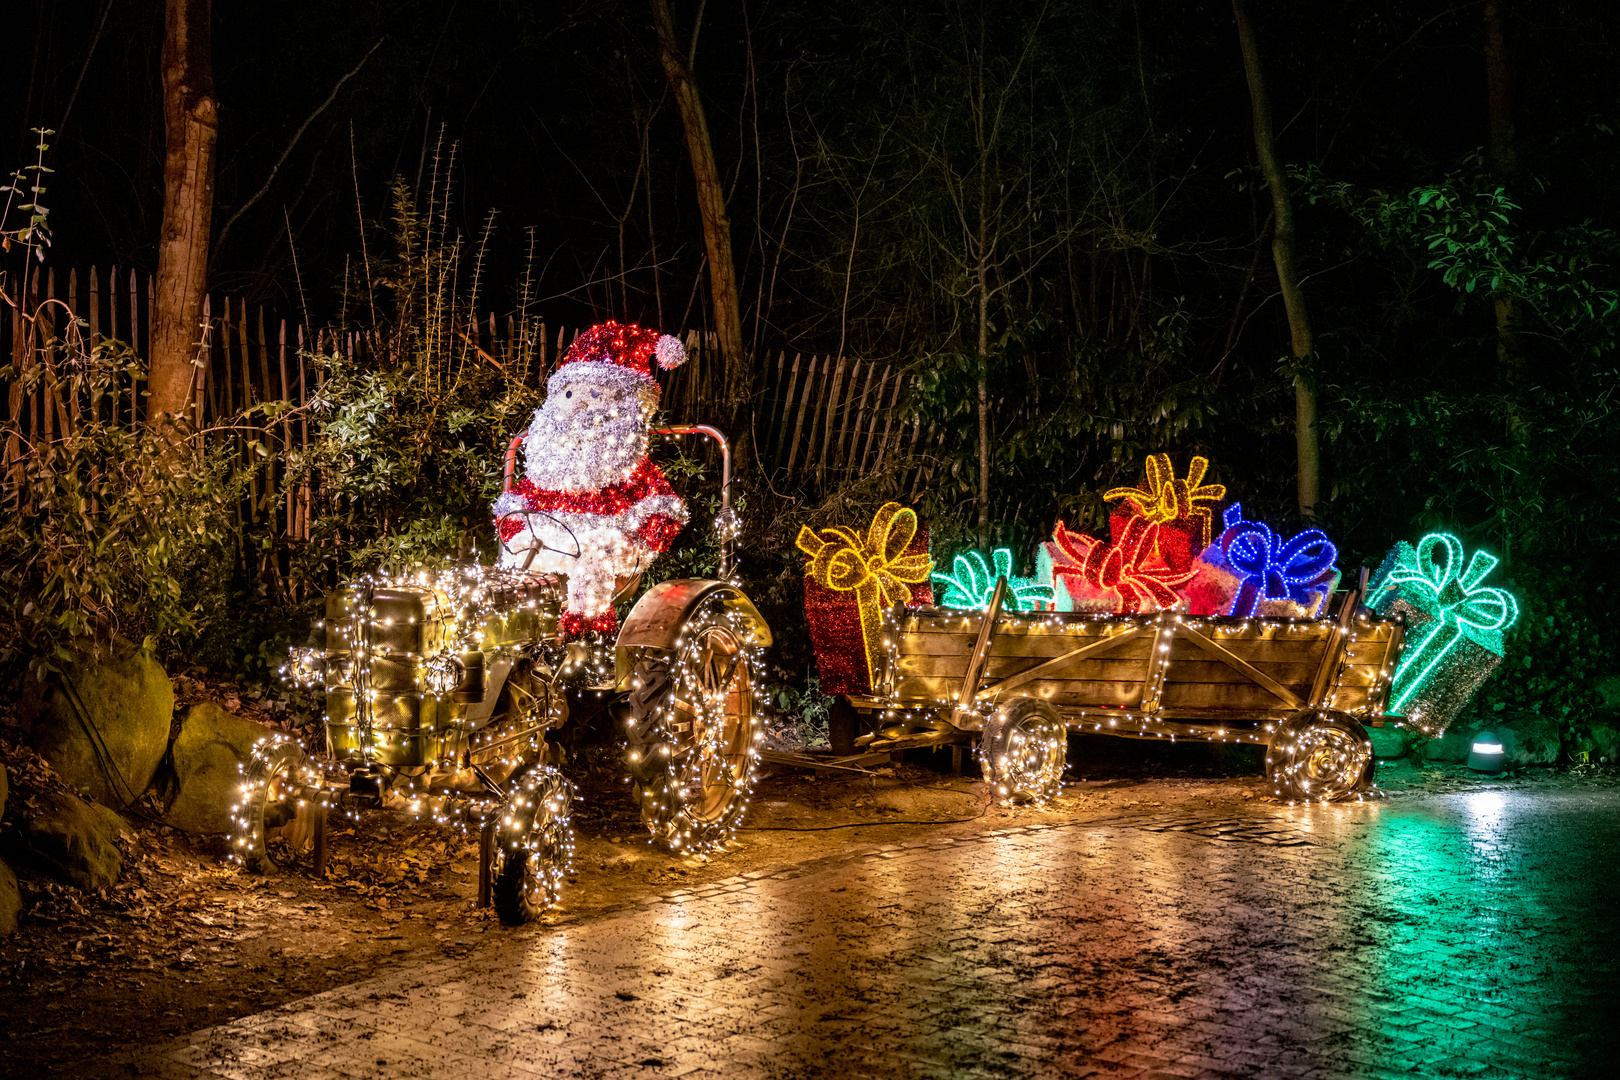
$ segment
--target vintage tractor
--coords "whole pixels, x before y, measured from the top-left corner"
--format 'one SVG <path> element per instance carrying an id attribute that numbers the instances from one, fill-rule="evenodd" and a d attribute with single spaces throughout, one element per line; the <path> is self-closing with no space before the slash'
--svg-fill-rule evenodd
<path id="1" fill-rule="evenodd" d="M 611 693 L 610 709 L 626 724 L 626 763 L 643 819 L 651 834 L 673 853 L 702 853 L 726 843 L 746 810 L 757 769 L 759 658 L 772 632 L 748 598 L 728 578 L 737 518 L 729 504 L 730 450 L 722 433 L 708 426 L 657 429 L 663 436 L 702 435 L 718 440 L 722 461 L 719 574 L 715 580 L 669 580 L 650 587 L 633 606 L 614 642 L 565 641 L 558 629 L 565 577 L 477 565 L 403 576 L 371 575 L 329 593 L 310 645 L 292 650 L 289 675 L 325 690 L 324 752 L 313 756 L 288 735 L 263 739 L 246 765 L 235 815 L 234 856 L 255 872 L 309 854 L 318 874 L 324 870 L 329 815 L 381 809 L 463 826 L 481 837 L 479 905 L 492 904 L 505 924 L 524 923 L 555 903 L 573 851 L 572 787 L 557 767 L 559 754 L 546 735 L 568 722 L 568 688 Z M 640 574 L 619 580 L 616 604 L 640 587 Z M 506 489 L 510 491 L 519 435 L 506 452 Z"/>

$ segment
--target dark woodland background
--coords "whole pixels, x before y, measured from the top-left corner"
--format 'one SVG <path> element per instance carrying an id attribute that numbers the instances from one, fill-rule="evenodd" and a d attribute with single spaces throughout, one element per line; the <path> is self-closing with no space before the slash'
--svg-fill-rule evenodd
<path id="1" fill-rule="evenodd" d="M 1204 453 L 1249 515 L 1296 527 L 1293 358 L 1271 253 L 1271 204 L 1257 169 L 1249 96 L 1230 3 L 1221 0 L 947 3 L 682 0 L 674 5 L 726 185 L 745 337 L 754 364 L 785 349 L 907 364 L 920 382 L 902 408 L 949 432 L 922 507 L 945 555 L 974 531 L 978 452 L 970 407 L 982 317 L 993 391 L 991 536 L 1025 557 L 1057 519 L 1097 523 L 1104 488 L 1137 481 L 1147 452 Z M 1596 684 L 1616 670 L 1611 616 L 1616 530 L 1616 221 L 1620 8 L 1604 2 L 1251 2 L 1283 160 L 1290 171 L 1300 266 L 1317 344 L 1303 371 L 1320 396 L 1323 495 L 1316 513 L 1352 569 L 1437 526 L 1504 557 L 1498 576 L 1525 601 L 1511 659 L 1478 707 L 1530 707 L 1575 724 L 1600 704 Z M 385 279 L 398 241 L 393 185 L 423 204 L 448 180 L 450 233 L 476 238 L 493 214 L 482 304 L 511 310 L 526 270 L 541 313 L 555 325 L 581 326 L 610 317 L 679 330 L 710 326 L 703 239 L 687 152 L 644 3 L 234 1 L 213 7 L 213 62 L 221 119 L 209 287 L 317 324 L 355 323 L 362 260 Z M 0 105 L 12 168 L 34 160 L 35 128 L 49 128 L 50 264 L 154 268 L 163 197 L 160 0 L 20 0 L 9 8 Z M 749 487 L 753 588 L 770 597 L 773 626 L 797 621 L 791 535 L 801 521 L 861 521 L 888 493 L 881 475 L 817 497 Z M 1503 28 L 1505 52 L 1487 50 L 1487 8 Z M 246 570 L 230 587 L 274 601 Z"/>

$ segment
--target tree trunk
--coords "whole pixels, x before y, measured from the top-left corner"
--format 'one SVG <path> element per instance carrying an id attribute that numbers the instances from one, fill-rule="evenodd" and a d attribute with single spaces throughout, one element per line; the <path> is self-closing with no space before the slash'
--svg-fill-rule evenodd
<path id="1" fill-rule="evenodd" d="M 978 297 L 977 376 L 976 395 L 978 438 L 978 541 L 980 548 L 989 548 L 989 498 L 990 476 L 988 377 L 988 298 L 985 266 L 981 256 L 978 268 Z"/>
<path id="2" fill-rule="evenodd" d="M 739 470 L 742 466 L 741 455 L 747 444 L 743 429 L 747 419 L 744 412 L 752 389 L 752 369 L 744 352 L 740 319 L 740 305 L 732 253 L 730 223 L 701 100 L 686 58 L 676 39 L 668 0 L 650 0 L 660 61 L 681 116 L 704 228 L 714 321 L 725 366 L 725 405 L 732 427 L 731 436 Z"/>
<path id="3" fill-rule="evenodd" d="M 1314 340 L 1307 308 L 1295 265 L 1295 223 L 1285 175 L 1277 159 L 1272 117 L 1256 41 L 1245 0 L 1232 0 L 1251 100 L 1255 143 L 1261 171 L 1272 197 L 1274 221 L 1272 252 L 1290 330 L 1292 352 L 1297 364 L 1294 378 L 1297 467 L 1297 497 L 1301 515 L 1314 518 L 1320 495 L 1320 456 L 1317 423 L 1317 398 L 1310 368 L 1314 355 Z"/>
<path id="4" fill-rule="evenodd" d="M 1506 182 L 1516 170 L 1516 158 L 1510 77 L 1504 30 L 1504 11 L 1507 0 L 1487 0 L 1484 6 L 1485 54 L 1487 77 L 1489 122 L 1488 163 L 1492 174 L 1499 184 Z M 1523 355 L 1518 335 L 1519 305 L 1517 298 L 1499 290 L 1492 296 L 1498 339 L 1498 356 L 1510 384 L 1520 382 Z"/>
<path id="5" fill-rule="evenodd" d="M 187 415 L 198 376 L 203 297 L 206 287 L 218 122 L 211 67 L 211 0 L 167 0 L 164 41 L 161 64 L 166 140 L 163 217 L 155 289 L 149 377 L 148 421 L 157 425 L 165 416 L 178 419 Z"/>

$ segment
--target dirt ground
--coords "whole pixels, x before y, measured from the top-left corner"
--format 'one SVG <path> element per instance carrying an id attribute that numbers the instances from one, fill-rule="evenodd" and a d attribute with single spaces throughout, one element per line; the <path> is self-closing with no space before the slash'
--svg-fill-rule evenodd
<path id="1" fill-rule="evenodd" d="M 729 849 L 706 859 L 677 858 L 651 846 L 607 747 L 572 770 L 580 789 L 576 862 L 558 911 L 535 924 L 511 930 L 476 905 L 477 841 L 458 832 L 376 812 L 334 835 L 328 878 L 318 881 L 302 867 L 267 876 L 240 873 L 226 864 L 223 838 L 192 838 L 161 826 L 142 825 L 128 848 L 123 881 L 103 895 L 86 894 L 25 876 L 23 929 L 0 947 L 0 1052 L 8 1075 L 98 1075 L 106 1055 L 206 1027 L 406 965 L 465 954 L 490 935 L 534 935 L 561 921 L 586 919 L 633 904 L 646 896 L 925 834 L 979 831 L 998 821 L 1091 818 L 1170 807 L 1205 810 L 1266 799 L 1257 751 L 1075 737 L 1064 794 L 1045 809 L 996 807 L 976 774 L 951 777 L 948 753 L 924 754 L 862 774 L 767 766 L 740 838 Z M 1449 785 L 1478 783 L 1461 769 L 1423 771 L 1401 764 L 1382 772 L 1381 783 L 1392 791 L 1447 790 Z"/>

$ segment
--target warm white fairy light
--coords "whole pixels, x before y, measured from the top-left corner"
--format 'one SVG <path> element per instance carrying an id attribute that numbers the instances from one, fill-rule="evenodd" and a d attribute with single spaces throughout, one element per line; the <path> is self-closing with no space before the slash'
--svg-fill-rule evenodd
<path id="1" fill-rule="evenodd" d="M 753 643 L 756 630 L 749 619 L 716 596 L 691 615 L 677 639 L 667 669 L 642 667 L 632 688 L 632 713 L 628 721 L 628 758 L 637 776 L 643 819 L 652 835 L 673 852 L 701 856 L 724 847 L 735 835 L 752 795 L 759 763 L 758 744 L 763 737 L 760 689 L 761 649 Z M 656 669 L 663 689 L 643 699 L 641 681 Z M 727 659 L 734 665 L 721 676 L 717 667 Z"/>
<path id="2" fill-rule="evenodd" d="M 997 625 L 998 634 L 1106 638 L 1160 624 L 1160 637 L 1147 648 L 1161 662 L 1143 666 L 1142 701 L 1135 706 L 1065 704 L 1058 708 L 1066 728 L 1138 738 L 1257 744 L 1273 748 L 1279 797 L 1292 801 L 1362 797 L 1370 749 L 1334 717 L 1378 723 L 1389 691 L 1391 657 L 1371 663 L 1355 654 L 1358 644 L 1386 644 L 1397 620 L 1373 616 L 1361 609 L 1345 628 L 1330 618 L 1267 616 L 1118 615 L 1108 613 L 1002 612 Z M 1240 717 L 1202 719 L 1197 708 L 1166 709 L 1159 699 L 1178 662 L 1170 637 L 1181 626 L 1217 641 L 1319 639 L 1330 650 L 1341 637 L 1344 643 L 1318 709 L 1298 712 L 1278 706 L 1247 723 Z M 935 608 L 887 610 L 881 639 L 884 656 L 869 699 L 885 718 L 925 724 L 958 716 L 959 683 L 933 676 L 929 682 L 899 677 L 910 634 L 976 634 L 979 618 Z M 986 762 L 991 778 L 1006 757 L 1009 770 L 1022 761 L 1039 762 L 1050 746 L 1027 734 L 1018 743 L 1020 753 Z M 1012 692 L 1047 699 L 1053 694 L 1038 682 Z M 1021 787 L 996 781 L 997 794 L 1006 797 Z M 1298 720 L 1301 731 L 1280 722 Z M 1060 673 L 1053 679 L 1074 678 Z"/>
<path id="3" fill-rule="evenodd" d="M 312 763 L 292 739 L 280 733 L 261 740 L 242 769 L 243 779 L 233 811 L 232 855 L 255 870 L 268 863 L 266 811 L 340 814 L 358 823 L 362 807 L 379 806 L 474 833 L 504 815 L 514 794 L 524 801 L 553 770 L 539 762 L 546 731 L 567 716 L 560 689 L 545 686 L 546 664 L 534 658 L 544 700 L 508 682 L 514 714 L 497 727 L 469 722 L 456 700 L 478 700 L 485 657 L 522 661 L 525 646 L 538 644 L 554 631 L 560 587 L 556 577 L 477 566 L 363 575 L 331 598 L 332 619 L 316 623 L 327 647 L 295 649 L 282 673 L 297 681 L 325 686 L 328 702 L 325 719 L 332 758 Z M 553 902 L 574 842 L 567 816 L 573 793 L 559 777 L 546 782 L 564 817 L 547 820 L 533 837 L 508 832 L 505 844 L 532 862 L 536 885 Z M 511 791 L 502 791 L 499 777 L 523 777 Z M 591 672 L 600 676 L 600 657 L 592 657 Z"/>

